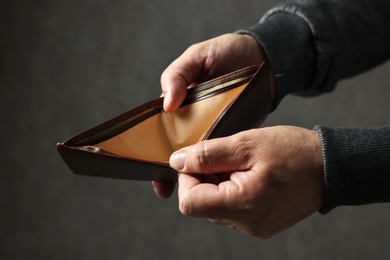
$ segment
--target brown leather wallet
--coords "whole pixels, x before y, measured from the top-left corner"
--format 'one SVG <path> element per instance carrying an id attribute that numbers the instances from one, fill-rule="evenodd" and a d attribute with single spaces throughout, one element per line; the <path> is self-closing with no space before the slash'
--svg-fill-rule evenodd
<path id="1" fill-rule="evenodd" d="M 248 67 L 222 76 L 188 89 L 186 99 L 176 112 L 163 112 L 163 97 L 146 103 L 114 118 L 80 134 L 62 143 L 57 143 L 57 148 L 63 159 L 75 174 L 137 180 L 154 180 L 164 182 L 177 182 L 177 173 L 168 165 L 169 157 L 175 151 L 183 147 L 208 139 L 226 136 L 251 128 L 259 126 L 264 120 L 267 114 L 263 112 L 271 110 L 269 79 L 270 71 L 266 63 L 261 65 Z"/>

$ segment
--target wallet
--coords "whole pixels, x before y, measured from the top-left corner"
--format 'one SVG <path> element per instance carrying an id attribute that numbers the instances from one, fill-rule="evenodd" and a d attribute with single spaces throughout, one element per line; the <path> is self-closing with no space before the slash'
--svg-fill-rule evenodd
<path id="1" fill-rule="evenodd" d="M 169 157 L 175 150 L 209 139 L 231 135 L 240 131 L 257 127 L 263 122 L 271 108 L 270 88 L 269 84 L 270 70 L 268 64 L 264 63 L 258 66 L 252 66 L 238 70 L 187 89 L 186 98 L 178 110 L 174 112 L 164 112 L 163 107 L 163 97 L 151 101 L 141 105 L 65 141 L 57 144 L 57 149 L 65 162 L 75 174 L 123 179 L 168 182 L 177 182 L 177 172 L 169 166 Z"/>

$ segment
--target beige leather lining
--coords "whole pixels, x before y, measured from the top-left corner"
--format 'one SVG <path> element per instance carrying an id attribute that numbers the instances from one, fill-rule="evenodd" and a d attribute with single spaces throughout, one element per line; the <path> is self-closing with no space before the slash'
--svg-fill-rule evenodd
<path id="1" fill-rule="evenodd" d="M 206 99 L 199 101 L 181 108 L 175 112 L 162 112 L 151 117 L 139 124 L 105 141 L 94 146 L 114 154 L 121 156 L 148 161 L 152 161 L 165 163 L 168 162 L 170 155 L 175 151 L 186 146 L 199 142 L 207 131 L 212 125 L 226 107 L 241 93 L 248 83 L 246 83 L 235 88 Z"/>

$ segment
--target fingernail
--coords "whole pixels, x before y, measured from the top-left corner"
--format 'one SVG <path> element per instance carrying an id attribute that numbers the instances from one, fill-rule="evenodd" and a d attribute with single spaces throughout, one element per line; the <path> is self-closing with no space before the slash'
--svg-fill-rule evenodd
<path id="1" fill-rule="evenodd" d="M 171 167 L 177 171 L 180 171 L 184 169 L 185 163 L 185 159 L 186 153 L 183 151 L 180 151 L 173 153 L 170 158 L 169 163 Z"/>

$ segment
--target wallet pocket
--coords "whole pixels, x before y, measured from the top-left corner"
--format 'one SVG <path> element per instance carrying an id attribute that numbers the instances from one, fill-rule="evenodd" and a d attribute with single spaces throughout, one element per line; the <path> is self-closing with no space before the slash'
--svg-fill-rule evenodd
<path id="1" fill-rule="evenodd" d="M 177 111 L 168 113 L 163 111 L 163 97 L 146 103 L 123 114 L 57 145 L 58 150 L 64 160 L 72 170 L 76 174 L 140 180 L 177 181 L 177 173 L 169 167 L 168 161 L 171 154 L 182 147 L 188 146 L 207 139 L 225 136 L 259 125 L 265 118 L 264 111 L 268 112 L 271 107 L 269 89 L 269 71 L 267 65 L 263 64 L 259 66 L 253 66 L 233 72 L 188 89 L 186 98 Z"/>

